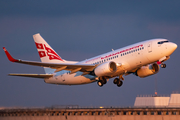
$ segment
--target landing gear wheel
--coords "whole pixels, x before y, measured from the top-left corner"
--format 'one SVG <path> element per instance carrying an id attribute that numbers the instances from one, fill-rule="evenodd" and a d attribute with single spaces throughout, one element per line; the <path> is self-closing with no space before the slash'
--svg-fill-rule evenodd
<path id="1" fill-rule="evenodd" d="M 118 87 L 122 86 L 123 83 L 120 79 L 117 84 Z"/>
<path id="2" fill-rule="evenodd" d="M 115 78 L 113 82 L 115 84 L 117 84 L 119 80 L 118 78 Z"/>
<path id="3" fill-rule="evenodd" d="M 166 64 L 161 64 L 161 68 L 166 68 Z"/>
<path id="4" fill-rule="evenodd" d="M 124 81 L 119 80 L 121 79 L 115 78 L 113 82 L 115 85 L 116 83 L 118 87 L 122 86 L 123 82 Z"/>
<path id="5" fill-rule="evenodd" d="M 100 80 L 97 82 L 98 86 L 102 87 L 103 86 L 103 82 L 104 81 Z"/>

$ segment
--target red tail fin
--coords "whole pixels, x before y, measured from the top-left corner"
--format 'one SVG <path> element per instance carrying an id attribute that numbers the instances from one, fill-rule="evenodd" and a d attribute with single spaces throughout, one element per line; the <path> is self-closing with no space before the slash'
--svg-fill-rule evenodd
<path id="1" fill-rule="evenodd" d="M 47 62 L 60 63 L 65 61 L 51 48 L 51 47 L 40 35 L 39 33 L 34 35 L 33 36 L 34 39 L 39 55 L 42 62 Z"/>

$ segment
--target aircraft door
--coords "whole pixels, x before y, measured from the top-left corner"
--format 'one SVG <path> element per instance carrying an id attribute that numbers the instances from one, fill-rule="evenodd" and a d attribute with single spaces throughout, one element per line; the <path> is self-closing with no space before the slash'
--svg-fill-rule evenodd
<path id="1" fill-rule="evenodd" d="M 143 58 L 144 56 L 143 55 L 142 48 L 140 49 L 141 48 L 137 48 L 136 48 L 134 53 L 133 51 L 132 57 L 134 61 L 132 64 L 133 64 L 136 66 L 142 66 L 140 65 L 144 62 L 141 60 L 145 59 Z M 135 63 L 136 64 L 134 64 L 134 63 Z"/>
<path id="2" fill-rule="evenodd" d="M 146 57 L 148 58 L 149 62 L 154 62 L 156 59 L 155 54 L 156 56 L 157 51 L 155 50 L 154 52 L 154 50 L 152 52 L 152 45 L 154 45 L 153 48 L 154 49 L 156 47 L 156 44 L 153 44 L 153 42 L 151 41 L 147 43 L 147 52 Z"/>
<path id="3" fill-rule="evenodd" d="M 147 47 L 148 49 L 148 53 L 152 52 L 152 42 L 149 42 Z"/>

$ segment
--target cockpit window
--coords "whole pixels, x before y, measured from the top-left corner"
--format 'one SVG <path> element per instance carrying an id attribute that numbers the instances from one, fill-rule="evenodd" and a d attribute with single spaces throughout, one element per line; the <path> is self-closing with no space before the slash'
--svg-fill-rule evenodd
<path id="1" fill-rule="evenodd" d="M 170 41 L 161 41 L 159 42 L 158 43 L 158 44 L 162 44 Z"/>

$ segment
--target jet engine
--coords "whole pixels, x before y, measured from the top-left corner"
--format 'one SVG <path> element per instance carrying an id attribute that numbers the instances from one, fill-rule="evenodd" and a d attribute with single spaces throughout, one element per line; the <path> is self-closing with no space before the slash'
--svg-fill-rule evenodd
<path id="1" fill-rule="evenodd" d="M 115 72 L 116 72 L 117 68 L 116 63 L 111 61 L 103 63 L 96 67 L 94 71 L 95 75 L 99 77 L 103 76 L 107 76 Z"/>
<path id="2" fill-rule="evenodd" d="M 155 74 L 159 72 L 160 68 L 158 64 L 156 63 L 151 64 L 146 66 L 143 66 L 139 69 L 136 71 L 136 75 L 142 78 Z"/>

